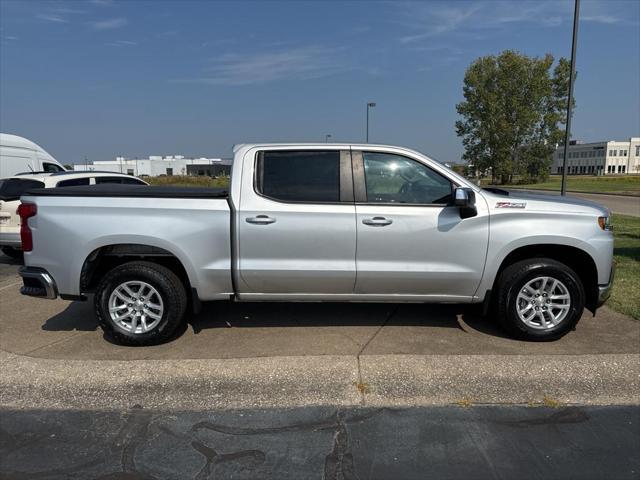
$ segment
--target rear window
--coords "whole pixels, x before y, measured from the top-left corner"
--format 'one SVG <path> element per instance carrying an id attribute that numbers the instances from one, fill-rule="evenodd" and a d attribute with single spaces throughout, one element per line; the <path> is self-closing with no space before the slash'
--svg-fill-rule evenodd
<path id="1" fill-rule="evenodd" d="M 125 177 L 95 177 L 95 184 L 115 184 L 142 185 L 146 185 L 144 182 L 135 178 Z"/>
<path id="2" fill-rule="evenodd" d="M 45 186 L 43 182 L 25 179 L 5 179 L 0 181 L 0 199 L 7 201 L 16 200 L 28 190 L 36 188 L 42 188 Z"/>
<path id="3" fill-rule="evenodd" d="M 260 153 L 257 160 L 256 179 L 256 191 L 260 194 L 278 200 L 289 202 L 315 202 L 320 203 L 339 202 L 340 188 L 340 151 L 266 151 Z"/>

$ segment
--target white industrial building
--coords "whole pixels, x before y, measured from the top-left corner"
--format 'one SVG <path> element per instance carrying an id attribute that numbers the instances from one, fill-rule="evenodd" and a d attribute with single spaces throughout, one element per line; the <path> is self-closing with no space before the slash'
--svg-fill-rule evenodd
<path id="1" fill-rule="evenodd" d="M 75 171 L 106 171 L 115 172 L 138 176 L 207 175 L 211 176 L 229 172 L 230 161 L 219 158 L 186 158 L 180 154 L 170 156 L 150 156 L 144 159 L 118 157 L 114 160 L 96 161 L 90 163 L 73 165 Z"/>
<path id="2" fill-rule="evenodd" d="M 629 174 L 640 174 L 640 137 L 633 137 L 626 141 L 607 141 L 587 143 L 582 143 L 578 141 L 572 141 L 568 147 L 567 174 L 572 175 L 583 174 L 596 175 Z M 564 151 L 564 146 L 559 146 L 554 153 L 551 174 L 561 174 L 562 170 Z"/>

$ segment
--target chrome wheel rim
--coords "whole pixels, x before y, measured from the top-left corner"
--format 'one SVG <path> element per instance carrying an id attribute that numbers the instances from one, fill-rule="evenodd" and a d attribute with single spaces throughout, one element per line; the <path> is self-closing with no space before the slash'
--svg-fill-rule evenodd
<path id="1" fill-rule="evenodd" d="M 141 334 L 146 333 L 155 328 L 162 318 L 164 310 L 162 298 L 157 290 L 148 283 L 140 281 L 128 281 L 117 286 L 110 296 L 108 304 L 110 316 L 113 322 L 126 331 L 135 334 Z"/>
<path id="2" fill-rule="evenodd" d="M 571 300 L 569 292 L 566 286 L 560 281 L 552 277 L 545 276 L 543 277 L 537 277 L 527 283 L 521 288 L 517 297 L 516 307 L 518 315 L 521 321 L 528 326 L 535 329 L 544 330 L 553 328 L 563 321 L 566 317 L 571 306 Z"/>

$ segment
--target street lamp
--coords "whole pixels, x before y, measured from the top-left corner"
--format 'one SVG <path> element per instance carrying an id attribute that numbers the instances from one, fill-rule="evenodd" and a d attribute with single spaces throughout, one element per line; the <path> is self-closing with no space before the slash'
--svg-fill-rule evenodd
<path id="1" fill-rule="evenodd" d="M 325 137 L 325 143 L 328 143 L 329 139 L 333 137 L 332 136 L 331 134 L 326 134 Z"/>
<path id="2" fill-rule="evenodd" d="M 366 143 L 370 142 L 369 141 L 369 112 L 370 108 L 375 107 L 376 107 L 376 103 L 374 102 L 369 102 L 367 103 L 366 120 Z"/>
<path id="3" fill-rule="evenodd" d="M 566 195 L 567 170 L 566 170 L 568 151 L 570 139 L 572 109 L 573 97 L 573 90 L 575 78 L 576 49 L 578 28 L 580 0 L 575 0 L 574 9 L 573 32 L 570 73 L 569 82 L 569 88 L 567 104 L 567 114 L 564 147 L 564 151 L 562 171 L 561 191 L 561 195 Z"/>

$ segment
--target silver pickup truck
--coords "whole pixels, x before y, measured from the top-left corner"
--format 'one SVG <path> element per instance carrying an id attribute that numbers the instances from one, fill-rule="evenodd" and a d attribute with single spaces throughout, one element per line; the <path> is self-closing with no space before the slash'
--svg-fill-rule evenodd
<path id="1" fill-rule="evenodd" d="M 167 340 L 179 326 L 188 308 L 198 311 L 201 301 L 282 301 L 479 303 L 515 337 L 545 341 L 561 337 L 576 325 L 585 307 L 594 312 L 609 297 L 613 278 L 613 241 L 608 210 L 596 204 L 567 198 L 509 193 L 495 189 L 481 189 L 419 152 L 394 146 L 334 144 L 254 144 L 236 146 L 229 190 L 113 185 L 33 190 L 23 196 L 20 208 L 22 245 L 26 266 L 21 270 L 23 294 L 38 297 L 84 300 L 93 293 L 96 314 L 103 329 L 117 342 L 133 345 L 148 345 Z"/>

